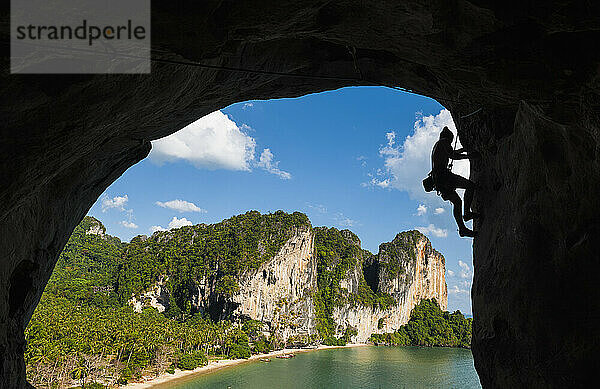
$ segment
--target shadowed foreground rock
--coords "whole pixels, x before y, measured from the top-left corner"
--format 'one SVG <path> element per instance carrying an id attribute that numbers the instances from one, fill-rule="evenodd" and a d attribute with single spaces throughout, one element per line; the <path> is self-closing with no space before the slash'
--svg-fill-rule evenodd
<path id="1" fill-rule="evenodd" d="M 195 2 L 191 0 L 153 3 L 152 41 L 156 57 L 198 61 L 209 64 L 303 74 L 361 77 L 359 82 L 283 77 L 155 63 L 151 75 L 8 76 L 8 47 L 4 48 L 1 77 L 2 124 L 0 155 L 0 388 L 24 387 L 23 331 L 42 293 L 58 255 L 74 227 L 107 186 L 150 151 L 149 141 L 170 134 L 204 115 L 240 100 L 297 96 L 349 85 L 395 84 L 434 98 L 452 111 L 463 144 L 483 155 L 473 166 L 473 179 L 482 185 L 475 199 L 477 209 L 484 214 L 474 246 L 475 281 L 472 293 L 475 322 L 473 346 L 476 367 L 484 387 L 582 387 L 593 376 L 598 359 L 591 353 L 599 347 L 597 275 L 600 269 L 598 250 L 591 246 L 600 240 L 599 151 L 600 52 L 596 49 L 600 36 L 600 17 L 597 2 L 544 2 L 534 7 L 529 2 L 447 1 L 418 2 L 362 1 Z M 3 21 L 8 25 L 8 9 L 3 9 Z M 8 26 L 1 31 L 7 42 Z M 356 62 L 349 52 L 356 49 Z"/>

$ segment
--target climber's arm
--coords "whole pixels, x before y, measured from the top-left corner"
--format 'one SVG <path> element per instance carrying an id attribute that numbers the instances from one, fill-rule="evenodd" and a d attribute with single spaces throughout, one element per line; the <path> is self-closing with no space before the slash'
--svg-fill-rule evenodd
<path id="1" fill-rule="evenodd" d="M 451 159 L 456 160 L 469 159 L 469 154 L 463 149 L 459 149 L 451 152 L 450 157 Z"/>

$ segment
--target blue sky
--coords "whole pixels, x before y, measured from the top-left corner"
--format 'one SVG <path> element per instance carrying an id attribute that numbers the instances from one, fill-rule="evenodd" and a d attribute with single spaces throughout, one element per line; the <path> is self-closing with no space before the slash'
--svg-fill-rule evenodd
<path id="1" fill-rule="evenodd" d="M 398 232 L 417 228 L 429 237 L 434 247 L 446 257 L 449 310 L 459 309 L 464 313 L 471 314 L 470 289 L 472 278 L 472 240 L 458 237 L 449 205 L 434 194 L 422 192 L 421 181 L 430 169 L 429 155 L 432 146 L 444 124 L 455 130 L 450 114 L 435 100 L 382 87 L 353 87 L 295 98 L 237 103 L 200 119 L 177 133 L 153 143 L 153 150 L 149 157 L 131 168 L 106 190 L 89 212 L 104 223 L 109 233 L 128 241 L 134 236 L 188 224 L 213 223 L 252 209 L 265 213 L 281 209 L 288 212 L 299 211 L 306 213 L 314 226 L 331 226 L 350 229 L 360 237 L 363 247 L 377 253 L 379 243 L 391 241 Z M 468 176 L 468 162 L 456 164 L 453 172 Z"/>

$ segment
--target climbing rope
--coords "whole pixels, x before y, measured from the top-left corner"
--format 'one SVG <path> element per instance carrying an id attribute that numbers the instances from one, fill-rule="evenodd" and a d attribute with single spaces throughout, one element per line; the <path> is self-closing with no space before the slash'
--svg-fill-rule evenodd
<path id="1" fill-rule="evenodd" d="M 448 168 L 451 172 L 453 168 L 454 159 L 451 159 Z M 455 138 L 454 146 L 453 147 L 453 151 L 456 151 L 457 142 L 458 138 L 458 132 L 457 135 Z"/>
<path id="2" fill-rule="evenodd" d="M 484 108 L 480 108 L 474 111 L 469 114 L 461 116 L 460 115 L 460 119 L 466 118 L 471 116 L 477 113 L 483 109 Z"/>
<path id="3" fill-rule="evenodd" d="M 393 89 L 406 93 L 422 96 L 424 95 L 409 89 L 363 78 L 356 56 L 356 48 L 348 46 L 348 50 L 353 57 L 353 63 L 356 71 L 359 77 L 344 77 L 332 75 L 298 74 L 299 73 L 282 72 L 218 65 L 207 64 L 195 61 L 160 58 L 154 57 L 150 58 L 151 62 L 177 65 L 202 68 L 215 70 L 265 75 L 273 75 L 282 77 L 339 81 L 343 81 L 357 83 L 368 83 Z M 116 52 L 106 52 L 102 53 L 92 50 L 77 48 L 58 46 L 49 47 L 37 44 L 22 42 L 16 42 L 16 44 L 32 46 L 58 51 L 86 52 L 93 54 L 103 54 L 115 57 L 146 60 L 146 57 Z M 461 103 L 459 101 L 450 99 L 443 97 L 431 94 L 425 96 L 447 102 Z M 9 41 L 4 43 L 10 45 Z M 155 49 L 151 51 L 158 53 Z M 413 61 L 406 61 L 413 63 Z"/>
<path id="4" fill-rule="evenodd" d="M 352 57 L 353 61 L 353 65 L 358 77 L 344 77 L 329 75 L 315 75 L 273 71 L 216 65 L 212 65 L 194 61 L 167 59 L 154 57 L 149 59 L 153 62 L 202 68 L 215 70 L 265 75 L 273 75 L 282 77 L 344 81 L 356 83 L 361 83 L 366 82 L 372 84 L 397 90 L 401 92 L 423 96 L 422 94 L 406 88 L 390 85 L 364 78 L 361 70 L 359 66 L 355 46 L 347 46 L 349 53 Z M 85 52 L 95 54 L 102 54 L 125 58 L 146 60 L 146 57 L 139 56 L 117 52 L 108 52 L 100 53 L 96 51 L 78 48 L 54 46 L 54 47 L 22 42 L 15 42 L 17 44 L 40 47 L 46 49 L 51 49 L 78 52 Z M 454 100 L 439 96 L 433 95 L 426 95 L 428 97 L 447 102 L 460 103 L 460 94 L 458 100 Z M 459 117 L 461 120 L 482 111 L 482 107 L 470 113 Z M 403 59 L 407 62 L 417 64 L 417 62 Z M 150 50 L 155 53 L 161 53 L 154 50 Z M 8 41 L 3 43 L 11 45 Z"/>

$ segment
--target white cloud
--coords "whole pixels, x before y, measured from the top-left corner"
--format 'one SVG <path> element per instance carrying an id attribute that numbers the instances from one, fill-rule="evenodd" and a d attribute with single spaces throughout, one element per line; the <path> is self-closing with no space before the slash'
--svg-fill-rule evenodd
<path id="1" fill-rule="evenodd" d="M 246 124 L 242 124 L 240 127 L 241 130 L 246 133 L 255 131 L 254 129 Z"/>
<path id="2" fill-rule="evenodd" d="M 366 156 L 360 155 L 362 156 L 356 157 L 357 161 L 359 161 L 362 167 L 366 167 L 367 166 L 367 162 L 366 161 L 368 158 Z"/>
<path id="3" fill-rule="evenodd" d="M 424 204 L 420 204 L 417 209 L 417 216 L 421 216 L 427 213 L 427 208 Z"/>
<path id="4" fill-rule="evenodd" d="M 426 235 L 431 234 L 435 236 L 440 238 L 444 238 L 447 237 L 448 233 L 447 229 L 437 228 L 434 224 L 430 224 L 426 227 L 416 227 L 417 230 Z"/>
<path id="5" fill-rule="evenodd" d="M 126 221 L 122 221 L 118 224 L 121 224 L 123 227 L 131 229 L 136 229 L 139 227 L 135 223 Z"/>
<path id="6" fill-rule="evenodd" d="M 256 165 L 270 173 L 274 174 L 278 176 L 282 179 L 286 180 L 291 178 L 291 174 L 279 169 L 278 164 L 279 166 L 279 161 L 273 161 L 273 154 L 268 147 L 262 151 L 259 161 Z"/>
<path id="7" fill-rule="evenodd" d="M 327 209 L 324 205 L 320 204 L 317 204 L 315 205 L 307 203 L 307 207 L 316 211 L 319 213 L 323 214 L 327 213 Z"/>
<path id="8" fill-rule="evenodd" d="M 464 294 L 469 295 L 470 293 L 470 288 L 462 288 L 457 285 L 454 285 L 448 289 L 448 294 Z"/>
<path id="9" fill-rule="evenodd" d="M 356 226 L 359 224 L 356 220 L 351 219 L 347 217 L 343 214 L 343 213 L 339 212 L 334 216 L 334 219 L 337 225 L 341 227 L 348 228 Z"/>
<path id="10" fill-rule="evenodd" d="M 251 102 L 246 102 L 242 107 L 242 109 L 246 110 L 247 109 L 251 108 L 255 105 Z"/>
<path id="11" fill-rule="evenodd" d="M 152 233 L 159 231 L 167 231 L 167 229 L 163 227 L 158 225 L 153 225 L 155 226 L 151 226 L 150 229 Z"/>
<path id="12" fill-rule="evenodd" d="M 193 223 L 185 218 L 178 219 L 177 217 L 173 217 L 173 218 L 169 223 L 168 225 L 169 229 L 179 228 L 185 226 L 189 226 L 193 225 Z"/>
<path id="13" fill-rule="evenodd" d="M 123 196 L 116 196 L 111 199 L 107 196 L 104 196 L 101 201 L 101 206 L 102 212 L 106 212 L 109 209 L 115 208 L 121 211 L 126 211 L 125 206 L 128 201 L 128 195 L 126 194 Z"/>
<path id="14" fill-rule="evenodd" d="M 451 278 L 448 282 L 449 307 L 454 307 L 451 310 L 459 308 L 463 313 L 471 314 L 471 292 L 472 280 L 467 280 L 457 281 Z"/>
<path id="15" fill-rule="evenodd" d="M 447 268 L 448 276 L 447 281 L 448 285 L 449 305 L 453 307 L 452 309 L 458 308 L 464 313 L 471 313 L 471 301 L 470 294 L 472 286 L 473 277 L 472 266 L 459 259 L 458 264 L 460 269 L 457 271 L 453 271 Z"/>
<path id="16" fill-rule="evenodd" d="M 440 207 L 439 208 L 435 208 L 434 213 L 434 214 L 439 215 L 445 212 L 445 209 Z"/>
<path id="17" fill-rule="evenodd" d="M 391 181 L 389 178 L 385 179 L 379 180 L 375 178 L 372 178 L 370 182 L 365 182 L 361 183 L 361 186 L 365 187 L 372 186 L 377 186 L 384 189 L 390 187 Z"/>
<path id="18" fill-rule="evenodd" d="M 395 141 L 396 134 L 394 131 L 390 131 L 392 132 L 386 133 L 386 137 L 388 141 L 388 146 L 391 147 L 394 145 Z"/>
<path id="19" fill-rule="evenodd" d="M 387 176 L 383 179 L 373 179 L 370 184 L 382 187 L 389 187 L 408 192 L 412 199 L 431 200 L 433 195 L 425 193 L 422 186 L 422 181 L 431 169 L 430 155 L 434 144 L 439 138 L 439 134 L 444 126 L 448 126 L 451 131 L 456 135 L 456 127 L 448 110 L 442 109 L 438 115 L 418 116 L 414 124 L 413 133 L 405 138 L 400 146 L 396 141 L 396 133 L 392 131 L 386 134 L 387 143 L 380 148 L 379 152 L 384 161 Z M 469 164 L 467 160 L 454 161 L 453 172 L 469 178 Z M 463 147 L 458 140 L 457 148 Z"/>
<path id="20" fill-rule="evenodd" d="M 465 279 L 472 279 L 473 274 L 468 264 L 460 260 L 459 261 L 458 263 L 461 269 L 459 272 L 459 277 Z"/>
<path id="21" fill-rule="evenodd" d="M 178 211 L 181 213 L 186 212 L 195 212 L 206 213 L 207 211 L 195 205 L 194 203 L 178 199 L 173 200 L 164 202 L 156 201 L 155 204 L 161 207 L 170 209 Z"/>
<path id="22" fill-rule="evenodd" d="M 149 158 L 156 163 L 161 164 L 178 160 L 186 160 L 198 168 L 239 170 L 250 171 L 254 156 L 256 143 L 254 139 L 248 135 L 231 119 L 220 111 L 216 111 L 192 123 L 181 130 L 167 137 L 152 142 L 153 148 Z"/>

